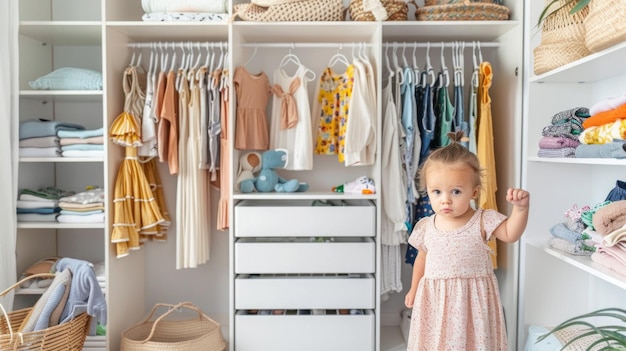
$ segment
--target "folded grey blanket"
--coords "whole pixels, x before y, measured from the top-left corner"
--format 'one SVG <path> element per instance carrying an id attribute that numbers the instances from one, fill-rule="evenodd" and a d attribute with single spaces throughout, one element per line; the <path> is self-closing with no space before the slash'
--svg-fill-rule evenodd
<path id="1" fill-rule="evenodd" d="M 626 143 L 622 140 L 604 144 L 582 144 L 577 147 L 574 155 L 578 158 L 626 158 Z"/>

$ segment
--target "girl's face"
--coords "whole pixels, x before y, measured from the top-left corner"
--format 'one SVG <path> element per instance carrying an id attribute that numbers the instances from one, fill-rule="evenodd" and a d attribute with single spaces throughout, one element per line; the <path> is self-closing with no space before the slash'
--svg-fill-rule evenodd
<path id="1" fill-rule="evenodd" d="M 439 216 L 444 217 L 445 221 L 451 220 L 452 221 L 458 220 L 463 221 L 470 218 L 474 212 L 470 206 L 470 201 L 478 195 L 480 190 L 480 186 L 475 184 L 475 174 L 471 168 L 462 164 L 457 164 L 449 165 L 438 162 L 431 165 L 426 173 L 426 188 L 433 211 Z"/>

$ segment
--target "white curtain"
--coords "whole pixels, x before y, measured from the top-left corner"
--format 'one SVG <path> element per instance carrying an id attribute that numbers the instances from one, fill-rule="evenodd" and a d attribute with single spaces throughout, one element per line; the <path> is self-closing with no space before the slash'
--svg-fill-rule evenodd
<path id="1" fill-rule="evenodd" d="M 16 281 L 16 214 L 18 151 L 18 110 L 19 102 L 17 94 L 18 86 L 18 4 L 19 0 L 1 0 L 0 5 L 0 156 L 0 291 L 4 291 Z M 13 299 L 13 294 L 11 293 L 0 299 L 0 303 L 8 310 L 12 309 Z"/>

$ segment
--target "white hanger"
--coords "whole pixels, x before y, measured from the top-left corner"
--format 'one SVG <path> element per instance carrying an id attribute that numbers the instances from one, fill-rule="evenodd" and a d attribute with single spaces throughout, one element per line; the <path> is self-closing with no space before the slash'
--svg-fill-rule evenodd
<path id="1" fill-rule="evenodd" d="M 424 71 L 426 72 L 426 73 L 430 78 L 431 79 L 430 84 L 431 87 L 434 86 L 436 79 L 433 68 L 431 64 L 430 57 L 430 42 L 427 42 L 426 59 L 426 63 Z M 426 79 L 425 79 L 423 80 L 422 81 L 422 85 L 423 87 L 426 83 Z"/>
<path id="2" fill-rule="evenodd" d="M 169 53 L 163 48 L 167 49 L 167 42 L 163 43 L 159 42 L 160 56 L 160 70 L 163 72 L 167 72 Z"/>
<path id="3" fill-rule="evenodd" d="M 248 66 L 248 64 L 252 61 L 255 56 L 257 52 L 258 47 L 256 43 L 254 45 L 254 50 L 252 54 L 248 60 L 244 65 L 244 66 Z"/>
<path id="4" fill-rule="evenodd" d="M 445 61 L 445 57 L 444 53 L 445 43 L 441 41 L 441 51 L 440 55 L 441 67 L 441 71 L 443 79 L 439 82 L 439 88 L 443 87 L 444 85 L 444 78 L 445 80 L 445 87 L 448 87 L 450 82 L 449 73 L 449 71 Z"/>
<path id="5" fill-rule="evenodd" d="M 393 49 L 392 56 L 393 60 L 394 68 L 398 81 L 399 85 L 404 83 L 404 76 L 402 73 L 402 69 L 399 64 L 398 59 L 397 52 L 398 44 L 397 42 L 393 42 Z"/>
<path id="6" fill-rule="evenodd" d="M 175 71 L 176 60 L 177 56 L 176 48 L 176 44 L 172 42 L 172 47 L 173 55 L 170 68 L 169 71 Z"/>
<path id="7" fill-rule="evenodd" d="M 419 66 L 416 60 L 417 60 L 416 50 L 418 45 L 417 46 L 417 42 L 414 42 L 414 44 L 412 56 L 413 68 L 414 76 L 414 80 L 416 84 L 419 82 L 420 77 L 420 73 Z"/>
<path id="8" fill-rule="evenodd" d="M 200 44 L 199 42 L 196 42 L 196 46 L 198 53 L 198 57 L 197 57 L 195 62 L 193 66 L 191 67 L 195 70 L 196 70 L 200 68 L 200 62 L 202 57 L 201 53 Z"/>
<path id="9" fill-rule="evenodd" d="M 478 58 L 477 55 L 477 45 L 480 45 L 475 41 L 473 41 L 473 70 L 472 74 L 471 83 L 473 87 L 478 88 L 479 86 L 479 62 L 476 61 L 480 60 L 481 63 L 482 61 L 482 55 L 479 50 L 478 54 L 479 56 Z"/>
<path id="10" fill-rule="evenodd" d="M 292 48 L 296 47 L 295 46 L 292 42 L 292 47 L 290 47 L 288 52 L 282 59 L 279 65 L 279 68 L 283 68 L 287 66 L 286 65 L 290 63 L 294 63 L 295 65 L 300 66 L 301 64 L 300 60 L 299 60 L 298 56 L 292 53 Z"/>
<path id="11" fill-rule="evenodd" d="M 394 70 L 391 68 L 389 55 L 388 50 L 389 50 L 389 46 L 388 44 L 385 48 L 385 62 L 388 75 L 389 79 L 392 79 L 395 74 Z"/>
<path id="12" fill-rule="evenodd" d="M 347 67 L 351 66 L 348 60 L 344 55 L 340 53 L 343 47 L 340 43 L 336 54 L 331 57 L 329 61 L 328 67 L 332 68 L 334 66 L 338 63 L 342 63 Z"/>

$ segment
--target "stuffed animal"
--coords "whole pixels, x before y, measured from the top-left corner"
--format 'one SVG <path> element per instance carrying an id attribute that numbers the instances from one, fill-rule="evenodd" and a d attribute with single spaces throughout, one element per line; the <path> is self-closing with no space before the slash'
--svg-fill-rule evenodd
<path id="1" fill-rule="evenodd" d="M 264 192 L 302 192 L 308 190 L 308 184 L 299 182 L 296 178 L 288 180 L 281 177 L 276 173 L 275 169 L 285 168 L 289 156 L 286 150 L 280 149 L 264 151 L 261 157 L 261 169 L 256 177 L 242 180 L 239 185 L 240 190 L 244 193 L 255 192 L 253 191 Z"/>

